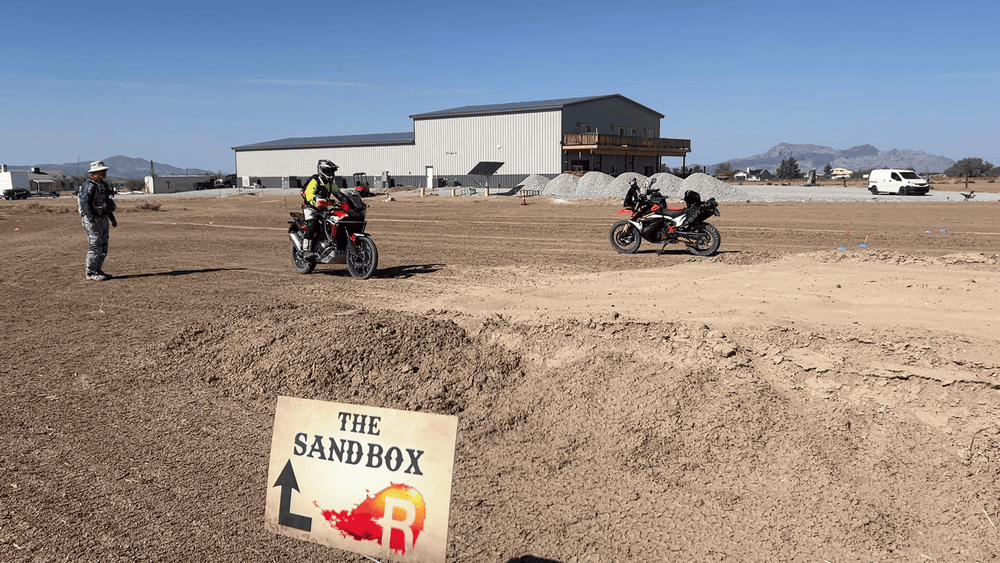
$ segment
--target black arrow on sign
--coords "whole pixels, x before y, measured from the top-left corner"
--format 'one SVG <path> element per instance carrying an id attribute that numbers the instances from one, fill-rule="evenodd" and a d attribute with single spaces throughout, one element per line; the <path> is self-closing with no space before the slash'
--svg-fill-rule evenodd
<path id="1" fill-rule="evenodd" d="M 278 524 L 284 526 L 310 532 L 312 518 L 291 513 L 291 503 L 292 489 L 299 492 L 299 487 L 294 472 L 290 459 L 289 459 L 280 474 L 277 480 L 273 486 L 281 486 L 281 492 Z"/>

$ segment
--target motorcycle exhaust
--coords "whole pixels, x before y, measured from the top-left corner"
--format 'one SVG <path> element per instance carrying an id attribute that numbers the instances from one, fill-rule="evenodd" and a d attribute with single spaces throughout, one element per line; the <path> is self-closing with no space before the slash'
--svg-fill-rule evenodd
<path id="1" fill-rule="evenodd" d="M 293 243 L 297 250 L 301 251 L 302 249 L 302 244 L 301 237 L 297 237 L 296 234 L 298 233 L 289 233 L 289 235 Z"/>

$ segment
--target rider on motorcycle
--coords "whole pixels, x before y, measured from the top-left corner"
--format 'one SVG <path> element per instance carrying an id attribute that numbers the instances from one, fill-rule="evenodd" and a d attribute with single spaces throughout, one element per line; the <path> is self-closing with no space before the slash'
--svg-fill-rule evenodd
<path id="1" fill-rule="evenodd" d="M 337 203 L 343 199 L 340 195 L 340 189 L 336 181 L 336 173 L 339 167 L 329 160 L 321 159 L 317 165 L 317 174 L 311 177 L 302 192 L 304 200 L 303 211 L 307 226 L 303 239 L 303 258 L 315 258 L 316 254 L 313 249 L 315 240 L 319 235 L 322 221 L 321 213 L 327 209 L 331 196 Z"/>

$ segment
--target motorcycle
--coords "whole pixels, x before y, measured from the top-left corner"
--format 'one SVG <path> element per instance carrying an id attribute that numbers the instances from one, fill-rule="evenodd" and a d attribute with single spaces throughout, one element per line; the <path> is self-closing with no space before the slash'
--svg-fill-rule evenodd
<path id="1" fill-rule="evenodd" d="M 668 208 L 666 198 L 649 184 L 643 192 L 636 180 L 632 180 L 623 202 L 623 208 L 615 215 L 630 214 L 630 219 L 615 223 L 612 227 L 609 236 L 611 244 L 618 253 L 629 254 L 637 252 L 643 239 L 663 246 L 656 254 L 664 254 L 667 243 L 686 243 L 688 253 L 699 256 L 711 256 L 717 252 L 721 243 L 720 234 L 716 228 L 704 220 L 710 217 L 720 215 L 715 197 L 702 202 L 701 195 L 691 189 L 684 193 L 685 208 Z"/>
<path id="2" fill-rule="evenodd" d="M 292 243 L 292 262 L 297 271 L 304 274 L 312 273 L 317 264 L 331 263 L 346 264 L 350 274 L 356 279 L 368 279 L 373 275 L 377 267 L 378 259 L 377 247 L 371 237 L 365 232 L 366 222 L 366 206 L 359 195 L 346 191 L 341 191 L 340 196 L 345 202 L 320 211 L 321 233 L 314 242 L 315 259 L 304 257 L 303 240 L 307 226 L 303 212 L 289 213 L 293 220 L 289 222 L 289 233 Z"/>

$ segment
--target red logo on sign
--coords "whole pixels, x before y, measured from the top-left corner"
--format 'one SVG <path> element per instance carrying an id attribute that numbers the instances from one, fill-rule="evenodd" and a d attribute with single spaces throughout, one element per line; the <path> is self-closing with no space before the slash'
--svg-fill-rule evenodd
<path id="1" fill-rule="evenodd" d="M 393 484 L 373 496 L 369 496 L 354 509 L 349 512 L 345 511 L 324 510 L 315 503 L 331 526 L 339 529 L 344 537 L 351 537 L 359 541 L 376 541 L 381 545 L 388 543 L 390 549 L 404 555 L 408 547 L 412 549 L 423 526 L 425 511 L 425 505 L 421 494 L 415 489 L 404 484 Z"/>

